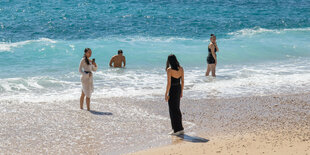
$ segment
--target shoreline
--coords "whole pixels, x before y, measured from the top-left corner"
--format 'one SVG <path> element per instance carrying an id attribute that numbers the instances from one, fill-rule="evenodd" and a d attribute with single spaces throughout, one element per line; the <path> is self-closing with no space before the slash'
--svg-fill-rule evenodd
<path id="1" fill-rule="evenodd" d="M 109 98 L 93 99 L 91 105 L 92 113 L 85 110 L 80 110 L 78 100 L 62 102 L 51 102 L 33 103 L 29 102 L 22 104 L 11 102 L 0 102 L 0 116 L 3 120 L 0 120 L 0 140 L 4 143 L 0 143 L 1 153 L 16 154 L 34 153 L 63 154 L 121 154 L 132 153 L 144 150 L 150 151 L 163 148 L 178 147 L 185 144 L 184 148 L 188 147 L 196 147 L 196 145 L 181 139 L 176 139 L 168 134 L 171 129 L 167 103 L 161 98 L 156 97 L 152 99 L 116 98 Z M 185 128 L 185 132 L 189 139 L 194 139 L 199 137 L 203 140 L 209 140 L 208 142 L 198 145 L 196 150 L 200 149 L 199 145 L 208 145 L 218 141 L 224 145 L 232 143 L 242 143 L 237 139 L 224 139 L 230 136 L 240 136 L 253 134 L 259 136 L 261 132 L 272 131 L 276 131 L 280 129 L 284 133 L 275 133 L 275 135 L 289 135 L 289 129 L 299 129 L 291 135 L 307 136 L 310 137 L 310 93 L 302 93 L 304 94 L 279 95 L 243 97 L 226 99 L 193 99 L 183 98 L 181 101 L 181 109 L 183 116 L 183 124 Z M 309 144 L 309 139 L 304 138 L 306 143 Z M 173 143 L 182 143 L 175 145 L 170 145 Z"/>
<path id="2" fill-rule="evenodd" d="M 190 132 L 185 132 L 185 137 L 174 137 L 179 142 L 176 144 L 172 141 L 170 145 L 163 146 L 139 151 L 130 154 L 134 155 L 147 154 L 153 155 L 158 154 L 297 154 L 310 154 L 310 93 L 303 93 L 301 94 L 290 94 L 262 96 L 255 96 L 243 98 L 237 98 L 217 100 L 209 100 L 210 109 L 217 110 L 215 107 L 220 107 L 221 111 L 227 112 L 222 116 L 212 115 L 214 123 L 218 118 L 224 124 L 213 123 L 213 130 L 217 130 L 216 132 L 205 129 L 194 128 L 198 136 L 192 136 Z M 185 115 L 185 120 L 190 120 L 196 123 L 198 126 L 203 127 L 211 122 L 203 123 L 194 116 L 186 116 L 188 105 L 182 111 Z M 192 142 L 193 138 L 201 139 L 207 139 L 207 142 Z M 234 103 L 237 103 L 244 108 L 237 107 Z M 231 112 L 230 119 L 226 114 Z M 191 101 L 194 102 L 202 102 L 199 100 Z M 200 108 L 204 107 L 200 103 Z M 240 109 L 240 113 L 235 113 Z M 257 115 L 261 111 L 261 115 Z M 243 117 L 238 117 L 239 114 Z"/>

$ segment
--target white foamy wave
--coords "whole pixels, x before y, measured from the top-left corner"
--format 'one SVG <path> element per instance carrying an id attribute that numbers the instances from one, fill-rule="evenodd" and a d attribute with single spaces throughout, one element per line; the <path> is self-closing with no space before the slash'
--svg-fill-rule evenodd
<path id="1" fill-rule="evenodd" d="M 184 97 L 194 98 L 198 99 L 205 98 L 228 98 L 235 97 L 258 96 L 275 94 L 298 93 L 302 93 L 306 91 L 310 91 L 310 64 L 308 59 L 297 59 L 289 61 L 277 62 L 267 64 L 245 65 L 238 65 L 222 66 L 218 68 L 217 74 L 217 78 L 205 77 L 205 68 L 185 68 L 185 78 Z M 95 89 L 92 98 L 102 98 L 123 97 L 147 99 L 154 99 L 164 95 L 166 87 L 166 72 L 161 68 L 153 68 L 151 72 L 149 69 L 105 69 L 97 71 L 94 75 L 94 83 Z M 78 72 L 74 72 L 60 77 L 39 77 L 2 79 L 0 83 L 0 92 L 2 96 L 0 101 L 5 100 L 23 102 L 45 102 L 71 100 L 77 100 L 81 92 L 80 76 Z"/>
<path id="2" fill-rule="evenodd" d="M 282 32 L 295 31 L 310 31 L 310 27 L 304 28 L 299 28 L 283 29 L 267 29 L 259 27 L 255 27 L 251 29 L 244 29 L 233 32 L 228 33 L 228 35 L 238 36 L 242 35 L 240 36 L 250 36 L 263 33 L 278 33 L 278 34 Z"/>
<path id="3" fill-rule="evenodd" d="M 40 92 L 42 93 L 46 93 L 52 90 L 58 91 L 66 87 L 70 88 L 76 84 L 74 81 L 67 81 L 55 78 L 44 76 L 40 76 L 38 77 L 18 78 L 11 78 L 1 79 L 0 86 L 0 93 L 4 93 L 6 94 L 10 93 L 15 94 L 27 92 L 32 93 Z"/>
<path id="4" fill-rule="evenodd" d="M 0 52 L 11 52 L 12 50 L 12 48 L 24 47 L 22 46 L 33 43 L 47 42 L 50 43 L 56 43 L 56 41 L 51 39 L 45 38 L 41 38 L 37 40 L 29 40 L 18 42 L 12 43 L 0 42 Z"/>
<path id="5" fill-rule="evenodd" d="M 212 78 L 202 79 L 194 81 L 187 81 L 191 88 L 188 88 L 188 96 L 195 98 L 213 98 L 222 97 L 220 98 L 255 96 L 261 96 L 278 94 L 282 94 L 301 93 L 310 91 L 310 73 L 309 60 L 298 60 L 296 61 L 277 63 L 264 64 L 252 66 L 234 66 L 233 68 L 223 69 L 218 69 L 217 74 L 220 75 L 216 78 Z M 188 78 L 194 79 L 194 77 L 190 77 Z M 200 72 L 201 75 L 204 72 Z"/>

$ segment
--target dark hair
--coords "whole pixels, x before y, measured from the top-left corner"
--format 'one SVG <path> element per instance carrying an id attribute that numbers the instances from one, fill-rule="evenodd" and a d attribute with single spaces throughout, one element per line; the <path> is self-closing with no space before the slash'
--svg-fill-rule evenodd
<path id="1" fill-rule="evenodd" d="M 210 38 L 215 37 L 216 37 L 213 33 L 212 35 L 211 33 Z"/>
<path id="2" fill-rule="evenodd" d="M 123 51 L 122 50 L 118 50 L 118 54 L 123 53 Z"/>
<path id="3" fill-rule="evenodd" d="M 217 37 L 212 33 L 210 36 L 210 38 Z"/>
<path id="4" fill-rule="evenodd" d="M 174 54 L 170 54 L 168 57 L 166 65 L 166 71 L 169 67 L 170 66 L 173 70 L 177 70 L 178 71 L 180 66 L 178 61 L 175 55 Z"/>
<path id="5" fill-rule="evenodd" d="M 92 49 L 88 48 L 85 48 L 84 51 L 84 55 L 85 61 L 87 65 L 90 65 L 89 59 L 87 58 L 86 53 L 90 50 Z"/>

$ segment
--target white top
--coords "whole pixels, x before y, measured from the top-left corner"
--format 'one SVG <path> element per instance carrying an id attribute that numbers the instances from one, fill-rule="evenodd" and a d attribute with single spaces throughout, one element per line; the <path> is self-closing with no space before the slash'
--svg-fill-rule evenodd
<path id="1" fill-rule="evenodd" d="M 92 94 L 94 90 L 93 80 L 93 76 L 88 76 L 90 75 L 88 72 L 88 74 L 83 71 L 85 71 L 90 72 L 98 70 L 96 69 L 98 68 L 93 65 L 91 60 L 89 60 L 90 64 L 88 66 L 86 62 L 85 63 L 85 58 L 82 58 L 82 59 L 79 66 L 79 72 L 80 72 L 82 76 L 81 75 L 82 90 L 86 96 L 87 97 L 91 97 Z"/>
<path id="2" fill-rule="evenodd" d="M 93 65 L 91 60 L 89 58 L 89 61 L 90 65 L 87 65 L 86 61 L 85 63 L 85 58 L 82 58 L 82 59 L 79 66 L 79 72 L 83 75 L 89 75 L 83 71 L 85 71 L 90 72 L 98 70 L 96 69 L 98 68 Z"/>

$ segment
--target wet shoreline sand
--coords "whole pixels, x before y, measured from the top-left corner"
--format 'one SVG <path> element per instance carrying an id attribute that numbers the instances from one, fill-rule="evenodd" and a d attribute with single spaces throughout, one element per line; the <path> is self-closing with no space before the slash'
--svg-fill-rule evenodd
<path id="1" fill-rule="evenodd" d="M 248 153 L 233 149 L 244 146 L 250 148 L 244 144 L 253 143 L 252 136 L 265 147 L 257 150 L 268 152 L 270 146 L 281 146 L 285 144 L 292 144 L 292 148 L 303 147 L 297 150 L 307 154 L 310 150 L 310 93 L 299 94 L 253 97 L 221 99 L 182 99 L 181 104 L 186 135 L 192 138 L 199 137 L 208 141 L 204 143 L 192 143 L 177 137 L 172 137 L 167 134 L 171 131 L 170 120 L 168 114 L 168 106 L 161 97 L 155 97 L 151 99 L 111 98 L 93 99 L 91 107 L 94 111 L 79 110 L 79 100 L 68 101 L 61 103 L 49 102 L 20 104 L 13 101 L 1 101 L 0 106 L 1 115 L 0 126 L 0 153 L 9 154 L 45 154 L 122 154 L 135 152 L 152 148 L 158 149 L 173 148 L 184 148 L 193 147 L 198 151 L 206 145 L 212 145 L 211 150 L 215 153 L 229 153 L 238 154 L 235 152 Z"/>

